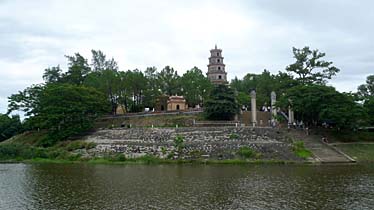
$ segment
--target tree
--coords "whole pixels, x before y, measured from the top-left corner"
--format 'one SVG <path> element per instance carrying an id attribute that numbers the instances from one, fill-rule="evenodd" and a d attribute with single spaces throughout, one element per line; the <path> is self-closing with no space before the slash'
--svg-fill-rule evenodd
<path id="1" fill-rule="evenodd" d="M 312 50 L 311 51 L 309 47 L 305 47 L 302 49 L 293 48 L 293 52 L 296 62 L 286 67 L 287 71 L 296 75 L 297 76 L 296 80 L 303 84 L 325 84 L 327 79 L 330 79 L 337 74 L 340 70 L 334 66 L 332 66 L 332 62 L 321 60 L 325 55 L 325 53 L 322 53 L 317 50 Z"/>
<path id="2" fill-rule="evenodd" d="M 370 96 L 372 97 L 369 97 L 365 100 L 364 107 L 366 111 L 368 117 L 368 121 L 369 125 L 373 126 L 374 124 L 374 96 Z"/>
<path id="3" fill-rule="evenodd" d="M 84 80 L 84 85 L 95 88 L 107 96 L 107 100 L 111 103 L 112 114 L 116 115 L 117 106 L 118 108 L 119 93 L 119 89 L 121 80 L 120 80 L 118 72 L 118 67 L 117 62 L 113 58 L 107 61 L 105 54 L 99 50 L 99 51 L 92 50 L 92 63 L 91 65 L 94 71 L 88 74 Z"/>
<path id="4" fill-rule="evenodd" d="M 322 85 L 300 85 L 290 88 L 285 95 L 281 97 L 277 104 L 279 106 L 285 109 L 287 109 L 290 105 L 295 112 L 296 119 L 303 120 L 306 124 L 313 125 L 320 124 L 323 122 L 328 122 L 334 124 L 339 128 L 345 129 L 346 128 L 352 128 L 358 125 L 363 118 L 364 120 L 364 113 L 362 107 L 354 101 L 354 97 L 352 95 L 341 93 L 335 90 L 335 88 Z"/>
<path id="5" fill-rule="evenodd" d="M 71 136 L 76 135 L 91 128 L 95 119 L 105 112 L 107 112 L 109 107 L 104 95 L 93 88 L 66 84 L 60 85 L 51 85 L 47 86 L 41 95 L 39 101 L 40 101 L 38 113 L 34 117 L 39 118 L 38 122 L 41 122 L 39 126 L 44 129 L 48 129 L 49 138 L 47 144 L 52 144 L 56 141 L 65 139 Z"/>
<path id="6" fill-rule="evenodd" d="M 207 118 L 207 119 L 214 120 L 232 120 L 239 110 L 238 104 L 235 99 L 235 95 L 233 89 L 232 89 L 225 85 L 218 85 L 213 88 L 208 99 L 205 104 L 204 112 Z"/>
<path id="7" fill-rule="evenodd" d="M 34 86 L 23 91 L 18 94 L 9 97 L 9 112 L 16 110 L 26 111 L 26 115 L 28 116 L 27 122 L 29 129 L 46 129 L 48 132 L 48 137 L 42 145 L 50 145 L 57 141 L 80 133 L 91 128 L 95 119 L 103 113 L 107 112 L 109 107 L 104 95 L 93 88 L 68 84 L 53 83 L 40 88 L 35 88 L 40 86 Z M 32 94 L 36 92 L 38 94 Z"/>
<path id="8" fill-rule="evenodd" d="M 143 103 L 143 95 L 146 88 L 146 83 L 147 85 L 146 79 L 141 71 L 137 69 L 136 69 L 132 71 L 128 70 L 126 74 L 129 89 L 132 93 L 132 98 L 133 103 L 131 109 L 132 112 L 137 112 L 142 111 L 144 107 L 142 101 Z"/>
<path id="9" fill-rule="evenodd" d="M 266 105 L 266 106 L 270 105 L 270 95 L 272 91 L 276 91 L 279 95 L 283 89 L 284 78 L 288 78 L 287 79 L 287 82 L 291 82 L 288 79 L 293 80 L 287 77 L 282 74 L 281 76 L 277 75 L 273 75 L 265 69 L 261 74 L 246 74 L 242 80 L 236 78 L 231 81 L 231 85 L 238 93 L 238 97 L 241 97 L 240 104 L 243 105 L 249 104 L 249 102 L 243 101 L 248 98 L 251 90 L 256 90 L 256 98 L 258 106 Z"/>
<path id="10" fill-rule="evenodd" d="M 106 56 L 102 51 L 98 50 L 91 50 L 92 55 L 91 64 L 93 71 L 99 71 L 110 70 L 117 71 L 118 69 L 118 65 L 116 61 L 112 58 L 108 60 L 107 61 Z"/>
<path id="11" fill-rule="evenodd" d="M 172 67 L 168 66 L 167 66 L 158 74 L 158 78 L 160 86 L 162 93 L 170 96 L 172 95 L 179 94 L 181 91 L 178 83 L 179 77 L 177 73 Z"/>
<path id="12" fill-rule="evenodd" d="M 147 83 L 146 85 L 146 89 L 144 91 L 144 98 L 143 102 L 145 107 L 154 108 L 156 104 L 156 100 L 159 95 L 160 97 L 159 85 L 157 68 L 155 67 L 147 67 L 144 73 L 145 78 Z"/>
<path id="13" fill-rule="evenodd" d="M 40 95 L 44 89 L 44 86 L 39 84 L 40 85 L 32 85 L 31 87 L 27 87 L 24 91 L 20 91 L 16 94 L 12 94 L 8 99 L 8 114 L 9 114 L 13 111 L 19 110 L 25 113 L 25 116 L 33 116 L 37 114 L 39 107 L 39 103 Z"/>
<path id="14" fill-rule="evenodd" d="M 0 142 L 12 137 L 13 136 L 20 132 L 22 129 L 22 125 L 20 119 L 21 118 L 17 115 L 14 115 L 10 117 L 8 115 L 4 114 L 0 114 Z"/>
<path id="15" fill-rule="evenodd" d="M 44 81 L 47 83 L 52 83 L 60 81 L 62 76 L 62 71 L 59 65 L 58 66 L 45 69 L 43 76 Z"/>
<path id="16" fill-rule="evenodd" d="M 358 87 L 358 94 L 362 100 L 368 97 L 374 97 L 374 75 L 369 75 L 366 80 L 366 84 L 363 84 Z"/>
<path id="17" fill-rule="evenodd" d="M 68 70 L 63 76 L 63 82 L 64 82 L 77 85 L 81 85 L 83 82 L 86 76 L 91 72 L 91 68 L 88 64 L 86 59 L 78 53 L 74 53 L 76 54 L 73 56 L 65 56 L 68 60 Z"/>
<path id="18" fill-rule="evenodd" d="M 119 92 L 118 94 L 120 82 L 119 76 L 117 71 L 115 71 L 107 69 L 108 70 L 96 71 L 91 73 L 87 75 L 86 79 L 84 81 L 84 85 L 90 87 L 92 87 L 103 93 L 107 98 L 111 105 L 111 111 L 115 116 L 117 108 L 119 97 Z"/>
<path id="19" fill-rule="evenodd" d="M 185 73 L 183 75 L 180 79 L 180 84 L 182 91 L 182 93 L 190 107 L 193 107 L 199 104 L 201 105 L 203 100 L 207 98 L 212 86 L 211 82 L 204 76 L 201 70 L 196 67 L 195 67 L 190 70 L 189 70 Z"/>

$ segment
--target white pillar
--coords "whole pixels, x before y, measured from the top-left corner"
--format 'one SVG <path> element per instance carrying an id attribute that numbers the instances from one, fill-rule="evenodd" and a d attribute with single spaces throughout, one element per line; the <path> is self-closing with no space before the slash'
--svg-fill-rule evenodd
<path id="1" fill-rule="evenodd" d="M 276 101 L 276 94 L 273 90 L 271 93 L 271 107 L 272 119 L 274 119 L 275 121 L 277 114 L 277 110 L 275 105 Z"/>
<path id="2" fill-rule="evenodd" d="M 257 123 L 257 117 L 256 102 L 256 94 L 255 90 L 252 90 L 250 94 L 251 98 L 251 105 L 252 121 L 253 127 L 255 127 Z"/>

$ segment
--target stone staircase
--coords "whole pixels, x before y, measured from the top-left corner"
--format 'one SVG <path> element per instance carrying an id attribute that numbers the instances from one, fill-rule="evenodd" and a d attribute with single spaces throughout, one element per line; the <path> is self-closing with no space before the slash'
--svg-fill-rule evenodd
<path id="1" fill-rule="evenodd" d="M 295 130 L 291 130 L 289 134 L 295 139 L 300 140 L 304 142 L 305 147 L 311 151 L 315 157 L 315 161 L 322 163 L 352 163 L 356 162 L 355 160 L 335 147 L 326 143 L 322 142 L 320 137 L 316 135 L 306 135 L 303 131 Z"/>

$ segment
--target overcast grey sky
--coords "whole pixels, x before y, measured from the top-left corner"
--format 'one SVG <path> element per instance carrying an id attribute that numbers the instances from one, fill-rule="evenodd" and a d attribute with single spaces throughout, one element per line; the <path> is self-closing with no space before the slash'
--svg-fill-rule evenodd
<path id="1" fill-rule="evenodd" d="M 191 0 L 187 1 L 145 0 L 130 1 L 118 0 L 107 1 L 81 0 L 0 0 L 0 112 L 5 112 L 8 96 L 33 84 L 42 82 L 42 75 L 45 68 L 60 65 L 66 70 L 66 60 L 64 56 L 79 52 L 90 59 L 90 49 L 98 49 L 118 61 L 121 70 L 138 69 L 144 70 L 148 66 L 155 66 L 160 69 L 167 65 L 173 66 L 180 75 L 195 65 L 206 72 L 210 49 L 216 44 L 223 50 L 229 78 L 242 77 L 248 73 L 259 73 L 265 68 L 275 74 L 293 62 L 291 47 L 309 46 L 326 53 L 326 59 L 332 61 L 342 71 L 329 83 L 341 91 L 355 91 L 358 85 L 364 83 L 367 75 L 374 74 L 374 1 L 366 0 L 282 0 L 234 1 L 236 0 L 216 1 Z"/>

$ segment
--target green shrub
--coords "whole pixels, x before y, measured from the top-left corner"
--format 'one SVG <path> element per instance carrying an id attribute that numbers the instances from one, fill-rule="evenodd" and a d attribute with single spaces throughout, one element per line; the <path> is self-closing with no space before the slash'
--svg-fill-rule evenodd
<path id="1" fill-rule="evenodd" d="M 257 156 L 257 153 L 250 148 L 251 147 L 243 146 L 245 147 L 240 147 L 238 152 L 237 153 L 240 157 L 245 158 L 253 158 Z"/>
<path id="2" fill-rule="evenodd" d="M 311 156 L 313 154 L 308 150 L 306 149 L 303 141 L 297 141 L 293 143 L 292 148 L 296 156 L 300 157 L 301 158 L 305 159 Z"/>
<path id="3" fill-rule="evenodd" d="M 180 153 L 185 146 L 184 144 L 184 140 L 183 136 L 177 135 L 174 140 L 174 144 L 177 149 L 178 153 L 179 151 Z"/>
<path id="4" fill-rule="evenodd" d="M 95 147 L 96 145 L 96 144 L 92 142 L 77 141 L 73 141 L 71 142 L 65 146 L 66 150 L 69 151 L 73 151 L 79 149 L 91 149 Z"/>
<path id="5" fill-rule="evenodd" d="M 230 139 L 238 139 L 239 137 L 239 135 L 235 133 L 231 133 L 229 136 Z"/>
<path id="6" fill-rule="evenodd" d="M 126 156 L 123 154 L 116 154 L 109 159 L 112 161 L 118 161 L 122 162 L 127 160 Z"/>
<path id="7" fill-rule="evenodd" d="M 164 156 L 166 154 L 167 150 L 165 147 L 161 147 L 161 152 Z"/>

